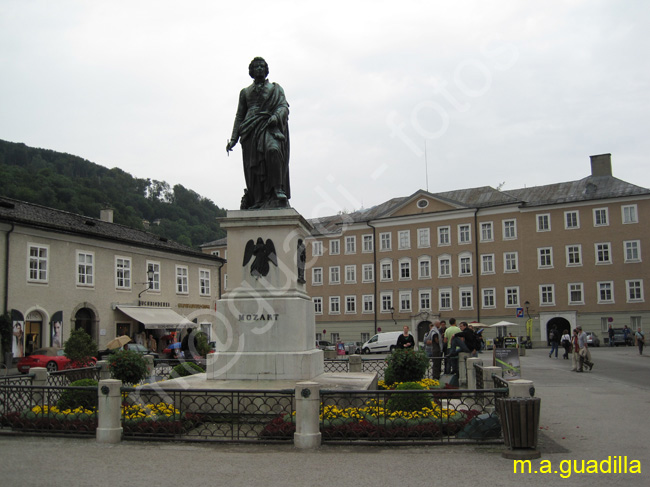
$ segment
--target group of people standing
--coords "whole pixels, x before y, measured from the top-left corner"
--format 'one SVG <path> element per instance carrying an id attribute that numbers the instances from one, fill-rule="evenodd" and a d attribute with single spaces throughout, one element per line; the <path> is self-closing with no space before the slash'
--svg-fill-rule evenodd
<path id="1" fill-rule="evenodd" d="M 472 356 L 476 357 L 481 347 L 481 342 L 473 327 L 466 322 L 460 322 L 457 327 L 455 318 L 450 318 L 448 323 L 443 320 L 436 320 L 429 324 L 429 330 L 424 337 L 424 345 L 427 356 L 432 359 L 432 377 L 439 380 L 442 370 L 442 365 L 443 357 L 445 360 L 444 374 L 458 374 L 458 353 L 468 353 Z"/>

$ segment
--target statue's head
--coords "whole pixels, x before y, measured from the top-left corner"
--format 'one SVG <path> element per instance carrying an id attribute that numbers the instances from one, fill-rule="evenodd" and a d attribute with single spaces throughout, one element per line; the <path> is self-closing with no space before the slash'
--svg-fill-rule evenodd
<path id="1" fill-rule="evenodd" d="M 255 57 L 251 62 L 249 65 L 249 74 L 251 78 L 254 78 L 253 67 L 257 64 L 263 64 L 265 68 L 265 77 L 268 76 L 269 72 L 268 64 L 266 62 L 262 57 Z"/>

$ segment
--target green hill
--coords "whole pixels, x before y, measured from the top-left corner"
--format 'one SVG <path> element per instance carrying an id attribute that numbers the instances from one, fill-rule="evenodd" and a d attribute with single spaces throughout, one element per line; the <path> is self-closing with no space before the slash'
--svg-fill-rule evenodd
<path id="1" fill-rule="evenodd" d="M 44 149 L 32 148 L 20 143 L 13 143 L 0 140 L 0 195 L 92 217 L 98 218 L 101 209 L 108 206 L 114 209 L 114 222 L 138 229 L 145 230 L 192 247 L 224 237 L 225 233 L 216 222 L 216 217 L 225 216 L 226 212 L 215 205 L 212 201 L 181 185 L 170 187 L 167 182 L 153 179 L 138 179 L 117 168 L 109 169 L 76 156 Z M 150 222 L 147 229 L 143 220 Z"/>

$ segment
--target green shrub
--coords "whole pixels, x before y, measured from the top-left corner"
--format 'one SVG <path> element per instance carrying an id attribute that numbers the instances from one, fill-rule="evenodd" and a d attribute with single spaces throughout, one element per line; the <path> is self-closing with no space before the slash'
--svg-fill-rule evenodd
<path id="1" fill-rule="evenodd" d="M 81 407 L 88 410 L 96 409 L 98 405 L 98 391 L 97 393 L 98 382 L 93 379 L 82 379 L 73 382 L 69 385 L 74 386 L 82 386 L 87 387 L 91 386 L 96 387 L 94 391 L 77 390 L 69 389 L 63 391 L 59 400 L 56 405 L 59 410 L 63 411 L 68 409 L 73 410 Z"/>
<path id="2" fill-rule="evenodd" d="M 72 361 L 73 367 L 82 367 L 93 363 L 92 357 L 96 357 L 98 353 L 97 345 L 93 340 L 91 336 L 82 329 L 71 330 L 70 337 L 64 342 L 64 354 Z"/>
<path id="3" fill-rule="evenodd" d="M 423 351 L 418 351 L 406 349 L 397 349 L 385 359 L 387 364 L 385 371 L 385 384 L 389 386 L 396 382 L 416 382 L 422 380 L 426 374 L 429 363 L 429 359 Z"/>
<path id="4" fill-rule="evenodd" d="M 430 393 L 411 393 L 409 394 L 392 394 L 385 407 L 392 412 L 398 411 L 409 412 L 419 411 L 425 408 L 432 408 L 432 401 Z M 426 390 L 426 388 L 420 384 L 415 382 L 406 382 L 397 386 L 395 390 Z"/>
<path id="5" fill-rule="evenodd" d="M 171 372 L 169 378 L 172 379 L 196 374 L 206 372 L 203 368 L 196 364 L 192 362 L 184 362 L 174 367 Z"/>
<path id="6" fill-rule="evenodd" d="M 204 357 L 210 352 L 210 348 L 207 335 L 202 332 L 198 332 L 196 338 L 196 344 L 197 352 L 199 356 Z"/>
<path id="7" fill-rule="evenodd" d="M 147 363 L 143 356 L 139 353 L 134 351 L 123 349 L 113 353 L 109 357 L 109 369 L 113 378 L 128 384 L 136 384 L 140 382 L 148 376 Z"/>

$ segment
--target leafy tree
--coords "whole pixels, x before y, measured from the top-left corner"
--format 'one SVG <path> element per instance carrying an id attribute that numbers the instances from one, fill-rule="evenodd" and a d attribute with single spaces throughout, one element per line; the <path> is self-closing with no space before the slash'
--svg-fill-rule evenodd
<path id="1" fill-rule="evenodd" d="M 144 179 L 136 178 L 118 168 L 109 169 L 75 156 L 44 149 L 31 148 L 24 145 L 0 140 L 0 195 L 93 217 L 97 217 L 101 208 L 107 204 L 114 208 L 114 222 L 138 229 L 144 229 L 143 219 L 152 223 L 148 231 L 186 245 L 196 247 L 203 243 L 224 237 L 225 233 L 216 221 L 217 217 L 225 216 L 226 212 L 208 199 L 178 184 L 172 187 L 166 182 L 151 178 Z M 152 224 L 157 220 L 161 221 L 159 226 Z"/>
<path id="2" fill-rule="evenodd" d="M 93 362 L 92 357 L 96 357 L 98 353 L 97 345 L 86 331 L 82 329 L 71 330 L 70 337 L 64 342 L 64 353 L 72 362 L 74 366 L 84 366 L 89 365 Z"/>

